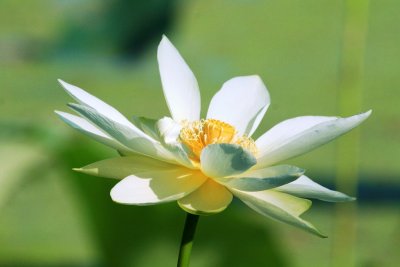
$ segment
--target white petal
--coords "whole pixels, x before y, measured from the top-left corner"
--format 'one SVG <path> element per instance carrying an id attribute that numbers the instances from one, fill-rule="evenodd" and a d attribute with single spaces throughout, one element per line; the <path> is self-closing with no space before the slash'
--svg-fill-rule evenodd
<path id="1" fill-rule="evenodd" d="M 213 144 L 209 145 L 203 149 L 200 156 L 201 168 L 204 174 L 209 177 L 216 178 L 237 175 L 246 171 L 256 164 L 256 160 L 253 155 L 248 152 L 239 145 L 231 144 Z"/>
<path id="2" fill-rule="evenodd" d="M 204 184 L 195 191 L 183 198 L 178 201 L 179 206 L 186 211 L 193 214 L 202 215 L 209 215 L 221 212 L 227 208 L 231 202 L 233 197 L 231 193 L 223 186 L 215 182 L 210 179 L 208 179 Z"/>
<path id="3" fill-rule="evenodd" d="M 283 160 L 291 158 L 307 152 L 316 148 L 328 142 L 349 131 L 367 119 L 371 113 L 370 111 L 364 113 L 345 118 L 333 117 L 311 116 L 298 117 L 281 122 L 272 128 L 255 141 L 260 152 L 257 160 L 258 162 L 257 168 L 268 166 Z"/>
<path id="4" fill-rule="evenodd" d="M 139 205 L 147 205 L 177 200 L 189 194 L 201 186 L 207 178 L 199 172 L 183 168 L 176 168 L 178 169 L 165 170 L 165 169 L 149 171 L 126 177 L 116 185 L 115 185 L 111 191 L 111 198 L 116 202 L 124 204 Z"/>
<path id="5" fill-rule="evenodd" d="M 180 133 L 181 128 L 182 128 L 180 124 L 168 117 L 164 117 L 156 122 L 156 128 L 162 142 L 168 144 L 175 144 L 179 141 L 178 140 Z"/>
<path id="6" fill-rule="evenodd" d="M 157 121 L 155 128 L 158 135 L 159 135 L 159 139 L 163 145 L 165 149 L 167 149 L 175 159 L 179 163 L 189 168 L 194 168 L 194 166 L 181 142 L 178 141 L 181 129 L 181 125 L 175 121 L 168 117 L 165 117 Z"/>
<path id="7" fill-rule="evenodd" d="M 166 36 L 163 36 L 158 48 L 158 61 L 160 74 L 165 98 L 169 109 L 173 119 L 179 122 L 183 120 L 187 120 L 192 121 L 200 119 L 200 95 L 197 81 L 194 75 L 186 63 L 177 50 L 168 39 Z"/>
<path id="8" fill-rule="evenodd" d="M 289 183 L 295 180 L 304 173 L 304 170 L 294 166 L 286 165 L 280 165 L 256 170 L 250 170 L 236 177 L 220 178 L 215 179 L 229 188 L 232 188 L 244 191 L 261 191 L 278 187 Z"/>
<path id="9" fill-rule="evenodd" d="M 112 137 L 124 145 L 136 152 L 142 154 L 161 160 L 165 160 L 168 161 L 172 160 L 170 154 L 164 149 L 160 143 L 143 133 L 142 131 L 132 124 L 126 125 L 121 124 L 117 122 L 89 107 L 76 104 L 69 104 L 68 106 L 90 121 Z"/>
<path id="10" fill-rule="evenodd" d="M 236 77 L 225 82 L 221 89 L 215 94 L 210 103 L 207 115 L 207 118 L 220 120 L 233 125 L 237 130 L 239 134 L 247 134 L 249 137 L 255 131 L 262 119 L 270 103 L 270 97 L 268 92 L 260 77 L 256 75 L 250 76 Z"/>
<path id="11" fill-rule="evenodd" d="M 157 170 L 158 172 L 162 172 L 162 170 L 181 169 L 183 173 L 187 171 L 182 167 L 174 165 L 148 157 L 135 154 L 137 155 L 132 155 L 121 157 L 112 158 L 99 161 L 88 165 L 81 168 L 76 168 L 73 170 L 83 173 L 96 176 L 109 178 L 122 179 L 128 176 L 133 174 L 144 173 L 151 171 Z"/>
<path id="12" fill-rule="evenodd" d="M 135 124 L 147 134 L 160 142 L 163 146 L 171 155 L 180 164 L 189 168 L 195 168 L 192 162 L 189 158 L 187 153 L 182 145 L 182 143 L 178 141 L 181 128 L 181 125 L 169 117 L 165 117 L 159 120 L 148 119 L 141 117 L 134 117 Z"/>
<path id="13" fill-rule="evenodd" d="M 233 194 L 242 200 L 246 205 L 263 215 L 279 221 L 284 222 L 302 229 L 321 237 L 326 237 L 318 231 L 312 224 L 298 217 L 311 206 L 311 201 L 299 198 L 286 194 L 272 190 L 269 190 L 257 192 L 245 192 L 237 190 L 231 190 Z"/>
<path id="14" fill-rule="evenodd" d="M 129 125 L 131 124 L 128 119 L 124 117 L 121 113 L 111 106 L 80 88 L 73 85 L 67 83 L 59 79 L 58 81 L 69 94 L 77 101 L 81 104 L 92 108 L 96 110 L 103 115 L 108 117 L 113 120 L 121 124 L 125 125 Z"/>
<path id="15" fill-rule="evenodd" d="M 92 138 L 99 142 L 111 147 L 124 153 L 129 153 L 131 150 L 106 134 L 84 119 L 80 117 L 67 113 L 59 111 L 54 112 L 66 123 L 75 129 Z"/>
<path id="16" fill-rule="evenodd" d="M 133 120 L 133 124 L 142 131 L 149 136 L 154 139 L 158 141 L 160 141 L 159 139 L 159 135 L 157 131 L 156 126 L 157 120 L 144 117 L 133 116 L 132 118 Z"/>
<path id="17" fill-rule="evenodd" d="M 313 198 L 325 201 L 332 202 L 336 202 L 351 201 L 356 199 L 346 195 L 340 192 L 331 190 L 324 187 L 314 182 L 307 177 L 303 175 L 296 180 L 288 184 L 276 188 L 276 190 L 293 195 L 304 198 Z"/>

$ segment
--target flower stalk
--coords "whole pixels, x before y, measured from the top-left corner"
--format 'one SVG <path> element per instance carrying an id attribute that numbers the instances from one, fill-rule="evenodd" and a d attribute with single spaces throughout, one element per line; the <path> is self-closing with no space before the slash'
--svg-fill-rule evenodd
<path id="1" fill-rule="evenodd" d="M 189 265 L 190 257 L 193 244 L 194 238 L 195 233 L 199 217 L 199 215 L 195 215 L 188 213 L 187 213 L 183 232 L 181 241 L 179 254 L 178 258 L 177 267 L 188 267 Z"/>

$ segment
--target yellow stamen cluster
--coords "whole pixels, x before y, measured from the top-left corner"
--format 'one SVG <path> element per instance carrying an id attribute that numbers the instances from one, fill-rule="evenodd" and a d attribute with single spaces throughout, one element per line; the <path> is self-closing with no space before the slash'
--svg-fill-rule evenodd
<path id="1" fill-rule="evenodd" d="M 242 136 L 238 136 L 235 128 L 231 125 L 227 123 L 218 120 L 212 119 L 206 119 L 188 123 L 184 123 L 184 127 L 180 130 L 180 141 L 188 147 L 192 153 L 191 158 L 196 161 L 199 161 L 202 149 L 211 144 L 227 143 L 239 145 L 250 152 L 255 155 L 257 153 L 257 149 L 253 139 L 244 135 Z"/>

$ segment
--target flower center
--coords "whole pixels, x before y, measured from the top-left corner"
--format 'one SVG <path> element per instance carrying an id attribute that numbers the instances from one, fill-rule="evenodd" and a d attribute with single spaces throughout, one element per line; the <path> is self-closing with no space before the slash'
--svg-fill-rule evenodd
<path id="1" fill-rule="evenodd" d="M 239 137 L 235 128 L 230 124 L 214 119 L 206 119 L 192 122 L 186 122 L 180 132 L 180 141 L 188 147 L 192 153 L 190 156 L 192 160 L 199 162 L 202 149 L 211 144 L 227 143 L 240 145 L 254 155 L 257 153 L 257 148 L 253 139 L 245 135 Z"/>

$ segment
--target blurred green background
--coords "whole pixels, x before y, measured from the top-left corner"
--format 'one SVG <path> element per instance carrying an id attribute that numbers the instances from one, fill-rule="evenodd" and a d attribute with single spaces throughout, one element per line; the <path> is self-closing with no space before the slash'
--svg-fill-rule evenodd
<path id="1" fill-rule="evenodd" d="M 65 104 L 71 100 L 55 80 L 59 78 L 83 88 L 117 108 L 128 117 L 134 115 L 156 118 L 169 114 L 163 98 L 156 60 L 156 48 L 162 34 L 166 34 L 181 52 L 198 79 L 202 96 L 203 115 L 211 98 L 225 80 L 240 75 L 259 74 L 270 89 L 272 104 L 255 136 L 259 135 L 279 121 L 301 115 L 333 115 L 346 116 L 373 109 L 373 114 L 359 129 L 334 142 L 289 162 L 307 170 L 308 176 L 324 185 L 358 197 L 357 203 L 330 204 L 314 201 L 313 208 L 304 216 L 328 235 L 329 239 L 320 239 L 294 228 L 262 217 L 235 201 L 226 212 L 213 216 L 201 218 L 192 256 L 192 267 L 243 266 L 366 266 L 398 266 L 400 241 L 400 163 L 400 74 L 400 2 L 393 0 L 313 0 L 291 1 L 265 0 L 117 1 L 38 0 L 26 1 L 1 0 L 0 8 L 0 266 L 175 266 L 185 214 L 174 203 L 148 207 L 123 206 L 113 203 L 108 194 L 116 181 L 78 174 L 70 170 L 117 154 L 113 151 L 81 135 L 61 122 L 52 110 L 67 110 Z"/>

